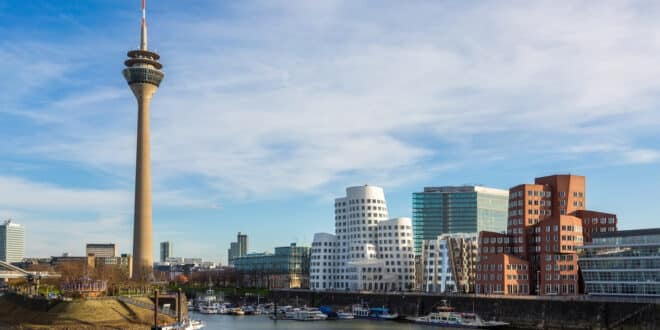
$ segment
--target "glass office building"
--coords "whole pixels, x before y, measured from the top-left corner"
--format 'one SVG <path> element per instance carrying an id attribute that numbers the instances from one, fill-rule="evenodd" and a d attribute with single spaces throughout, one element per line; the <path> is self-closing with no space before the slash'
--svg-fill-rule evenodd
<path id="1" fill-rule="evenodd" d="M 582 247 L 578 262 L 586 285 L 586 293 L 593 295 L 628 296 L 660 297 L 660 228 L 652 229 L 628 230 L 614 232 L 594 233 L 592 243 Z"/>
<path id="2" fill-rule="evenodd" d="M 423 240 L 435 239 L 442 234 L 465 233 L 476 233 L 483 231 L 501 232 L 506 230 L 508 213 L 508 191 L 504 190 L 477 186 L 461 186 L 457 187 L 425 187 L 423 192 L 413 193 L 413 222 L 415 251 L 416 255 L 420 255 Z"/>
<path id="3" fill-rule="evenodd" d="M 309 288 L 310 247 L 300 247 L 293 243 L 289 246 L 275 248 L 275 253 L 252 253 L 234 259 L 234 265 L 237 273 L 241 274 L 244 280 L 245 285 L 256 287 L 281 288 Z"/>

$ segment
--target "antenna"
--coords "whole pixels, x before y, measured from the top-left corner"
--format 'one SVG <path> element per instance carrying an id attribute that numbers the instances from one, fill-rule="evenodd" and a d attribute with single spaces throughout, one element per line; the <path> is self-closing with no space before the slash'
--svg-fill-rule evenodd
<path id="1" fill-rule="evenodd" d="M 146 0 L 142 0 L 142 11 L 141 32 L 141 39 L 140 50 L 147 50 L 147 38 L 146 17 Z"/>

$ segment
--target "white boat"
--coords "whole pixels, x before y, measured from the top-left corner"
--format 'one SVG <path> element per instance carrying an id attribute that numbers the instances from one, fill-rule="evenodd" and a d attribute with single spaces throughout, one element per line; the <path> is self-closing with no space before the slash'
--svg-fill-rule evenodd
<path id="1" fill-rule="evenodd" d="M 419 317 L 410 317 L 406 319 L 412 322 L 441 327 L 469 328 L 478 329 L 490 329 L 506 327 L 510 323 L 494 321 L 485 321 L 475 313 L 467 313 L 455 312 L 453 307 L 448 306 L 444 300 L 443 305 L 437 308 L 437 311 L 429 313 L 428 315 Z"/>
<path id="2" fill-rule="evenodd" d="M 321 321 L 327 319 L 327 315 L 323 314 L 319 309 L 313 308 L 296 308 L 292 310 L 285 313 L 285 319 L 295 320 L 300 321 Z"/>
<path id="3" fill-rule="evenodd" d="M 160 329 L 163 330 L 197 330 L 202 329 L 206 326 L 205 325 L 202 321 L 196 320 L 191 320 L 189 319 L 181 323 L 173 325 L 161 326 Z"/>
<path id="4" fill-rule="evenodd" d="M 218 314 L 220 308 L 220 304 L 218 303 L 217 298 L 213 290 L 209 288 L 206 292 L 206 294 L 200 297 L 196 301 L 197 309 L 200 313 L 207 314 Z"/>
<path id="5" fill-rule="evenodd" d="M 352 306 L 352 313 L 355 318 L 359 318 L 377 320 L 395 320 L 400 316 L 396 313 L 391 313 L 389 309 L 385 307 L 376 307 L 370 308 L 366 305 L 362 304 L 357 304 Z"/>
<path id="6" fill-rule="evenodd" d="M 199 312 L 203 314 L 218 314 L 219 312 L 219 305 L 216 303 L 212 303 L 210 304 L 202 304 L 198 306 Z"/>
<path id="7" fill-rule="evenodd" d="M 232 309 L 230 306 L 230 304 L 224 303 L 222 305 L 221 303 L 218 309 L 218 313 L 221 314 L 230 314 L 232 313 Z"/>
<path id="8" fill-rule="evenodd" d="M 339 320 L 346 319 L 354 319 L 355 317 L 352 313 L 348 312 L 341 311 L 336 313 L 337 315 L 337 319 L 341 319 Z"/>

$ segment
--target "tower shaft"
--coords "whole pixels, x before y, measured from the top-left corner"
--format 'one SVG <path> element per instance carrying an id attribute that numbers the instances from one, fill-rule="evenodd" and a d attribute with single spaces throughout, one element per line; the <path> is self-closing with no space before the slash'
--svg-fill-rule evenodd
<path id="1" fill-rule="evenodd" d="M 150 140 L 149 111 L 151 98 L 157 87 L 151 84 L 140 83 L 131 85 L 131 87 L 136 97 L 138 105 L 138 116 L 136 162 L 135 189 L 134 227 L 133 248 L 133 270 L 135 279 L 145 279 L 150 276 L 153 265 L 152 211 L 150 157 Z"/>

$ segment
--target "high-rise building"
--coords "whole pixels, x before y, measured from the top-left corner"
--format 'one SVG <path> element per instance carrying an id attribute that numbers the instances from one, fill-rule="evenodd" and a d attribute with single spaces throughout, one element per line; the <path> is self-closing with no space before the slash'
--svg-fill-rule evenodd
<path id="1" fill-rule="evenodd" d="M 422 240 L 432 240 L 443 234 L 462 233 L 477 233 L 481 231 L 505 231 L 507 223 L 507 213 L 508 191 L 504 190 L 479 186 L 447 186 L 443 187 L 425 187 L 423 192 L 413 193 L 413 220 L 415 251 L 418 256 L 422 252 Z"/>
<path id="2" fill-rule="evenodd" d="M 523 184 L 511 187 L 509 197 L 509 213 L 506 234 L 496 233 L 484 231 L 480 233 L 479 261 L 477 267 L 477 293 L 497 293 L 517 295 L 531 294 L 550 295 L 574 295 L 579 293 L 581 286 L 577 250 L 586 242 L 590 241 L 592 233 L 609 232 L 616 231 L 617 220 L 614 214 L 586 210 L 586 177 L 567 174 L 536 178 L 534 184 Z"/>
<path id="3" fill-rule="evenodd" d="M 117 253 L 116 252 L 116 245 L 113 243 L 87 243 L 86 246 L 86 255 L 92 254 L 96 257 L 101 258 L 107 258 L 116 257 Z"/>
<path id="4" fill-rule="evenodd" d="M 6 220 L 0 227 L 0 260 L 9 263 L 14 263 L 21 262 L 25 257 L 25 229 L 22 225 L 15 223 L 11 220 Z"/>
<path id="5" fill-rule="evenodd" d="M 247 234 L 241 234 L 241 232 L 240 231 L 237 235 L 238 251 L 238 257 L 247 255 L 248 247 L 248 239 Z"/>
<path id="6" fill-rule="evenodd" d="M 310 268 L 310 285 L 313 290 L 349 290 L 394 291 L 411 289 L 414 285 L 415 273 L 412 234 L 412 222 L 410 218 L 401 218 L 389 219 L 383 188 L 366 185 L 347 188 L 345 197 L 335 199 L 335 234 L 321 233 L 315 234 L 312 246 L 312 256 Z"/>
<path id="7" fill-rule="evenodd" d="M 136 167 L 134 216 L 133 241 L 133 278 L 142 280 L 152 277 L 153 263 L 152 218 L 152 195 L 151 190 L 149 108 L 151 99 L 165 75 L 161 70 L 162 66 L 159 62 L 160 55 L 147 49 L 147 34 L 145 1 L 143 0 L 142 7 L 141 41 L 139 49 L 127 52 L 128 59 L 124 62 L 126 67 L 122 72 L 137 100 L 138 108 Z"/>
<path id="8" fill-rule="evenodd" d="M 228 251 L 228 265 L 233 267 L 234 263 L 234 259 L 244 256 L 248 255 L 248 239 L 247 234 L 243 234 L 240 232 L 238 232 L 236 242 L 231 242 Z"/>
<path id="9" fill-rule="evenodd" d="M 439 236 L 433 240 L 424 240 L 421 257 L 421 261 L 423 265 L 422 277 L 423 291 L 437 293 L 454 292 L 469 293 L 474 292 L 477 256 L 478 252 L 477 233 L 459 233 L 457 234 L 444 234 Z"/>
<path id="10" fill-rule="evenodd" d="M 625 230 L 616 232 L 606 231 L 593 233 L 593 243 L 582 246 L 579 256 L 579 263 L 586 286 L 586 292 L 590 295 L 615 296 L 648 297 L 660 298 L 660 247 L 660 228 L 651 229 Z"/>
<path id="11" fill-rule="evenodd" d="M 228 265 L 230 266 L 234 266 L 234 261 L 238 256 L 239 258 L 239 252 L 238 243 L 236 242 L 232 242 L 230 243 L 230 247 L 228 250 Z"/>
<path id="12" fill-rule="evenodd" d="M 164 241 L 160 243 L 160 261 L 162 262 L 166 262 L 169 258 L 173 257 L 173 243 L 170 241 Z"/>

